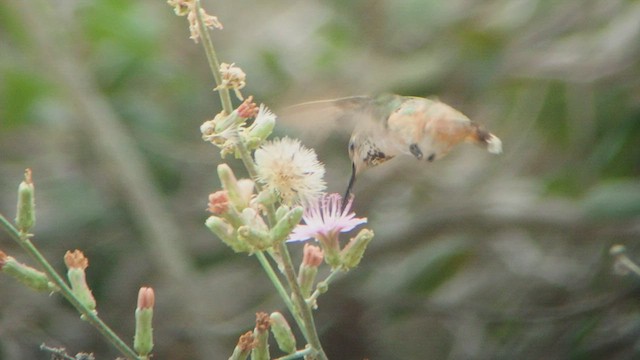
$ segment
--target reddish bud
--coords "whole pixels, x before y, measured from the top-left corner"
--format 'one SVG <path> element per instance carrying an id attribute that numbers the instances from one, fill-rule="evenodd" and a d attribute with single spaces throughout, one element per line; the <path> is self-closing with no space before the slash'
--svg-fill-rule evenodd
<path id="1" fill-rule="evenodd" d="M 255 117 L 258 113 L 259 110 L 257 104 L 253 102 L 253 96 L 249 96 L 237 109 L 237 112 L 240 117 L 245 118 L 250 118 Z"/>
<path id="2" fill-rule="evenodd" d="M 137 307 L 139 309 L 153 309 L 155 301 L 154 290 L 150 287 L 141 287 L 138 294 Z"/>
<path id="3" fill-rule="evenodd" d="M 227 191 L 222 190 L 216 192 L 209 195 L 208 209 L 207 210 L 215 215 L 220 215 L 227 212 L 229 207 L 229 199 Z"/>
<path id="4" fill-rule="evenodd" d="M 302 264 L 309 267 L 317 267 L 321 265 L 323 260 L 323 252 L 320 247 L 316 246 L 306 243 L 303 250 L 303 257 Z"/>

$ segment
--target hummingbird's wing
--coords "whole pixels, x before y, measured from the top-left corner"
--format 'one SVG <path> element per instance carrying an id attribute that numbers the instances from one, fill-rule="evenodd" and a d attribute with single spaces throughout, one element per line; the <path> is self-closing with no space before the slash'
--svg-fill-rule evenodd
<path id="1" fill-rule="evenodd" d="M 331 136 L 336 136 L 347 138 L 353 133 L 355 129 L 362 130 L 373 129 L 380 121 L 373 98 L 368 96 L 355 96 L 349 97 L 325 100 L 306 102 L 287 107 L 280 112 L 279 123 L 299 135 L 310 147 L 323 143 Z"/>

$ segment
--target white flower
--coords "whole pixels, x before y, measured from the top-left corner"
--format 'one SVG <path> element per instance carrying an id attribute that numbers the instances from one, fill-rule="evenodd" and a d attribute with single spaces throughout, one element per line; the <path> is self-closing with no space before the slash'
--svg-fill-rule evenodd
<path id="1" fill-rule="evenodd" d="M 285 204 L 305 204 L 314 202 L 322 193 L 327 188 L 323 178 L 325 171 L 324 167 L 318 160 L 314 151 L 305 147 L 296 139 L 285 138 L 268 142 L 255 152 L 255 158 L 259 181 L 265 185 L 266 189 L 277 193 Z"/>
<path id="2" fill-rule="evenodd" d="M 275 126 L 276 119 L 276 115 L 268 108 L 262 103 L 259 108 L 258 112 L 253 123 L 249 127 L 244 128 L 244 132 L 247 140 L 254 142 L 258 144 L 265 140 L 272 132 Z"/>
<path id="3" fill-rule="evenodd" d="M 263 104 L 259 105 L 259 110 L 254 123 L 251 127 L 252 128 L 258 127 L 265 123 L 270 123 L 275 122 L 276 118 L 276 116 L 268 107 Z"/>

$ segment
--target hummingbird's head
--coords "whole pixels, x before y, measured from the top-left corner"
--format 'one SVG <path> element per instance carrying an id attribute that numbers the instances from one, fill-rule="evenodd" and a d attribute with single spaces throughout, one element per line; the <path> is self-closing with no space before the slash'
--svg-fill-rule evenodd
<path id="1" fill-rule="evenodd" d="M 348 147 L 349 156 L 352 163 L 352 172 L 345 196 L 346 199 L 352 192 L 356 177 L 363 171 L 370 168 L 378 165 L 394 157 L 394 156 L 382 150 L 381 144 L 375 141 L 374 137 L 370 133 L 360 132 L 359 133 L 355 133 L 351 136 Z"/>

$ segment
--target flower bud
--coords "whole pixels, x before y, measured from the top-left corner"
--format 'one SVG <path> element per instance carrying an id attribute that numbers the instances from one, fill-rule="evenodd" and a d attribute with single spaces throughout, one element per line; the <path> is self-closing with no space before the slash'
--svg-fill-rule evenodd
<path id="1" fill-rule="evenodd" d="M 302 207 L 298 206 L 293 208 L 282 217 L 271 230 L 270 233 L 272 239 L 274 243 L 279 243 L 287 239 L 293 229 L 299 224 L 302 217 L 304 211 Z"/>
<path id="2" fill-rule="evenodd" d="M 308 243 L 305 243 L 303 251 L 303 256 L 302 265 L 308 267 L 313 267 L 317 268 L 322 264 L 323 258 L 323 252 L 318 246 L 312 245 Z"/>
<path id="3" fill-rule="evenodd" d="M 237 133 L 237 127 L 236 122 L 242 122 L 243 120 L 239 118 L 234 114 L 234 116 L 228 116 L 224 111 L 217 114 L 213 119 L 207 120 L 199 127 L 202 135 L 202 139 L 211 143 L 219 147 L 224 147 L 228 140 Z"/>
<path id="4" fill-rule="evenodd" d="M 243 224 L 251 227 L 257 230 L 267 232 L 268 228 L 262 217 L 258 213 L 255 209 L 251 208 L 245 208 L 242 212 L 241 216 Z"/>
<path id="5" fill-rule="evenodd" d="M 277 343 L 279 348 L 285 353 L 290 354 L 296 352 L 296 340 L 293 334 L 290 326 L 284 316 L 279 312 L 272 312 L 269 317 L 270 319 L 271 331 Z"/>
<path id="6" fill-rule="evenodd" d="M 336 269 L 340 267 L 342 263 L 340 248 L 338 237 L 339 234 L 335 232 L 324 234 L 317 234 L 316 238 L 321 245 L 323 251 L 324 257 L 325 262 L 333 268 L 331 269 Z"/>
<path id="7" fill-rule="evenodd" d="M 249 140 L 254 138 L 263 141 L 270 136 L 275 126 L 275 117 L 266 117 L 263 121 L 257 122 L 255 127 L 251 128 L 249 132 Z"/>
<path id="8" fill-rule="evenodd" d="M 153 330 L 152 326 L 153 310 L 155 299 L 153 288 L 148 287 L 142 287 L 139 291 L 137 305 L 135 312 L 135 317 L 136 323 L 134 339 L 134 350 L 141 356 L 145 357 L 153 350 Z"/>
<path id="9" fill-rule="evenodd" d="M 374 234 L 372 230 L 366 229 L 362 229 L 355 238 L 352 238 L 346 246 L 342 249 L 341 254 L 342 265 L 345 269 L 349 269 L 353 268 L 357 266 L 361 260 L 366 248 L 370 242 L 373 238 Z"/>
<path id="10" fill-rule="evenodd" d="M 269 315 L 263 312 L 256 313 L 256 325 L 253 334 L 256 342 L 254 348 L 251 353 L 251 360 L 269 360 L 270 358 L 268 339 L 270 324 L 270 320 Z"/>
<path id="11" fill-rule="evenodd" d="M 269 233 L 254 228 L 250 226 L 244 225 L 239 227 L 237 232 L 238 236 L 238 240 L 244 242 L 252 248 L 258 250 L 264 250 L 271 246 L 272 242 Z"/>
<path id="12" fill-rule="evenodd" d="M 13 277 L 25 285 L 37 291 L 53 291 L 57 290 L 54 284 L 50 282 L 46 274 L 31 267 L 17 261 L 12 257 L 5 254 L 4 252 L 0 251 L 0 270 L 8 275 Z"/>
<path id="13" fill-rule="evenodd" d="M 311 294 L 318 270 L 319 265 L 323 262 L 323 252 L 319 247 L 306 243 L 304 246 L 303 255 L 303 259 L 299 269 L 298 280 L 302 293 L 305 298 L 308 298 Z"/>
<path id="14" fill-rule="evenodd" d="M 255 346 L 256 342 L 252 331 L 248 331 L 246 334 L 241 335 L 235 348 L 229 360 L 245 360 L 250 354 L 252 350 Z"/>
<path id="15" fill-rule="evenodd" d="M 255 120 L 251 126 L 249 126 L 246 138 L 249 148 L 254 149 L 258 147 L 265 140 L 270 136 L 275 126 L 276 116 L 263 104 L 261 104 Z"/>
<path id="16" fill-rule="evenodd" d="M 25 179 L 20 183 L 18 191 L 17 214 L 15 219 L 17 228 L 23 233 L 27 233 L 35 224 L 35 210 L 34 185 L 32 179 L 31 169 L 25 169 Z"/>
<path id="17" fill-rule="evenodd" d="M 208 198 L 208 211 L 215 215 L 221 215 L 227 212 L 229 208 L 229 201 L 228 196 L 226 191 L 219 191 L 210 194 Z"/>
<path id="18" fill-rule="evenodd" d="M 248 206 L 249 202 L 245 198 L 236 178 L 231 169 L 227 164 L 223 163 L 223 164 L 218 165 L 217 172 L 223 187 L 227 191 L 227 195 L 231 204 L 236 207 L 237 211 L 241 211 Z"/>
<path id="19" fill-rule="evenodd" d="M 279 197 L 275 192 L 267 190 L 263 190 L 257 194 L 255 201 L 259 204 L 265 207 L 267 207 L 271 205 L 276 203 L 278 201 Z"/>
<path id="20" fill-rule="evenodd" d="M 205 224 L 211 231 L 227 245 L 232 248 L 236 252 L 246 252 L 250 250 L 250 247 L 246 244 L 242 242 L 237 239 L 236 232 L 232 226 L 224 219 L 220 218 L 216 216 L 211 216 L 206 220 Z"/>
<path id="21" fill-rule="evenodd" d="M 89 287 L 86 282 L 85 270 L 88 266 L 88 260 L 80 250 L 76 250 L 72 252 L 70 251 L 66 251 L 64 258 L 65 263 L 68 269 L 67 276 L 73 293 L 77 300 L 85 306 L 86 308 L 95 313 L 96 311 L 96 302 Z"/>
<path id="22" fill-rule="evenodd" d="M 215 124 L 215 132 L 218 133 L 237 125 L 242 123 L 246 120 L 238 115 L 237 111 L 233 111 L 231 114 L 227 115 L 223 112 L 217 114 L 213 120 Z"/>
<path id="23" fill-rule="evenodd" d="M 240 179 L 237 183 L 239 191 L 239 194 L 245 204 L 249 204 L 251 200 L 254 193 L 255 183 L 250 179 Z"/>
<path id="24" fill-rule="evenodd" d="M 287 214 L 290 210 L 290 207 L 286 205 L 282 205 L 278 207 L 275 214 L 276 221 L 278 221 L 283 218 L 283 216 Z"/>

